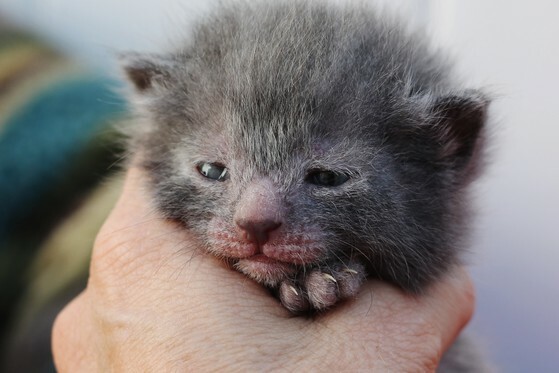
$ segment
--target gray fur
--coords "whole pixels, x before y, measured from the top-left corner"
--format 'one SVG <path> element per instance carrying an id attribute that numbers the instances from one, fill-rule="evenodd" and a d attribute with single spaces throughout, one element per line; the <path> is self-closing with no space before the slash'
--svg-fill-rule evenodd
<path id="1" fill-rule="evenodd" d="M 166 55 L 128 55 L 125 70 L 135 89 L 131 98 L 138 115 L 130 130 L 132 151 L 139 152 L 151 177 L 156 200 L 165 217 L 178 220 L 203 240 L 209 251 L 228 260 L 241 271 L 276 290 L 285 306 L 295 312 L 327 308 L 342 298 L 354 296 L 365 275 L 389 281 L 416 293 L 460 260 L 467 220 L 465 188 L 477 173 L 488 98 L 478 91 L 466 90 L 453 80 L 450 64 L 420 36 L 411 34 L 393 18 L 379 15 L 364 5 L 341 7 L 315 1 L 278 1 L 225 5 L 195 28 L 191 39 Z M 281 257 L 293 246 L 302 261 L 281 267 L 274 276 L 254 274 L 251 265 L 243 265 L 245 246 L 221 251 L 222 236 L 229 238 L 238 232 L 236 215 L 257 203 L 247 192 L 254 189 L 266 196 L 263 208 L 282 224 L 275 233 Z M 336 187 L 318 186 L 308 182 L 311 170 L 331 170 L 349 177 L 348 181 Z M 228 178 L 224 183 L 202 177 L 195 166 L 210 161 L 227 167 Z M 310 241 L 320 255 L 316 260 L 306 259 L 305 248 L 284 242 Z"/>

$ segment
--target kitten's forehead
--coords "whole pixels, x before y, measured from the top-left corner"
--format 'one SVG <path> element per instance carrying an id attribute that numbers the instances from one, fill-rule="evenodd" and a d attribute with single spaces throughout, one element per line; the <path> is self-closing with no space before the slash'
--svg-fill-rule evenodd
<path id="1" fill-rule="evenodd" d="M 248 168 L 257 173 L 267 175 L 280 174 L 287 179 L 289 175 L 305 173 L 310 169 L 315 168 L 337 170 L 357 169 L 366 165 L 375 146 L 357 132 L 348 131 L 341 128 L 333 122 L 324 122 L 317 119 L 316 113 L 301 113 L 297 116 L 290 117 L 283 115 L 279 115 L 266 121 L 246 121 L 239 117 L 224 126 L 225 136 L 229 142 L 229 150 L 235 158 L 242 160 Z"/>
<path id="2" fill-rule="evenodd" d="M 319 138 L 311 133 L 311 124 L 312 118 L 304 115 L 297 116 L 289 115 L 291 113 L 273 115 L 269 112 L 265 115 L 244 112 L 234 116 L 233 122 L 225 125 L 225 131 L 231 142 L 231 148 L 235 150 L 241 158 L 245 158 L 257 170 L 264 173 L 280 169 L 287 169 L 293 166 L 294 159 L 308 158 L 312 157 L 314 145 L 320 142 Z"/>

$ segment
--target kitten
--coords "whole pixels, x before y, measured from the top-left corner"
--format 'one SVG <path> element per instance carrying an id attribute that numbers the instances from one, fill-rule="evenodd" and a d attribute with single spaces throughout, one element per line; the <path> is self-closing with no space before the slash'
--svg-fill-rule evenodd
<path id="1" fill-rule="evenodd" d="M 488 99 L 482 92 L 464 89 L 452 77 L 452 66 L 419 35 L 409 33 L 397 21 L 381 17 L 364 5 L 341 7 L 313 1 L 272 1 L 265 3 L 227 5 L 198 25 L 190 40 L 171 53 L 160 55 L 127 55 L 125 71 L 134 88 L 131 99 L 139 118 L 131 129 L 131 151 L 140 152 L 151 181 L 159 209 L 167 218 L 178 220 L 204 242 L 208 251 L 229 261 L 238 271 L 276 291 L 282 304 L 293 313 L 326 310 L 341 299 L 355 296 L 366 276 L 387 280 L 410 292 L 418 292 L 458 261 L 467 221 L 466 188 L 479 168 Z"/>

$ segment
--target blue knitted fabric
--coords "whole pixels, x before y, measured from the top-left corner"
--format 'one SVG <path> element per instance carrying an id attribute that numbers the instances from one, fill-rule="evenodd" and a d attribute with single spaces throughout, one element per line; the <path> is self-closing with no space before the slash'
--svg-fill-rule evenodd
<path id="1" fill-rule="evenodd" d="M 112 92 L 110 81 L 87 76 L 82 76 L 71 80 L 59 82 L 39 93 L 8 120 L 0 136 L 0 242 L 10 231 L 12 224 L 16 224 L 32 211 L 47 189 L 65 176 L 63 172 L 74 164 L 79 155 L 99 132 L 104 130 L 110 121 L 124 113 L 124 104 L 121 98 Z"/>

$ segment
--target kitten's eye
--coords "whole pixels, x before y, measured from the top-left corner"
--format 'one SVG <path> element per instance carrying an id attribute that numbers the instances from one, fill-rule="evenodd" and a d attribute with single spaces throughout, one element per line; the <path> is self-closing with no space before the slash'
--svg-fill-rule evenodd
<path id="1" fill-rule="evenodd" d="M 343 173 L 336 172 L 332 171 L 318 170 L 314 170 L 309 172 L 306 178 L 306 182 L 320 186 L 333 187 L 339 186 L 349 180 L 349 176 Z"/>
<path id="2" fill-rule="evenodd" d="M 207 178 L 218 181 L 225 181 L 227 176 L 228 170 L 222 165 L 214 163 L 205 162 L 198 164 L 197 168 L 201 175 L 205 176 Z"/>

